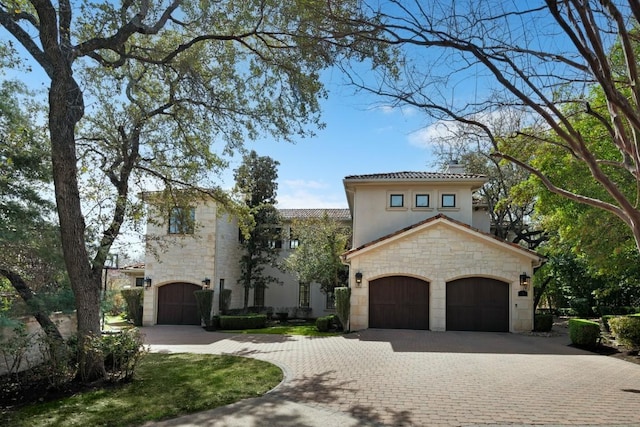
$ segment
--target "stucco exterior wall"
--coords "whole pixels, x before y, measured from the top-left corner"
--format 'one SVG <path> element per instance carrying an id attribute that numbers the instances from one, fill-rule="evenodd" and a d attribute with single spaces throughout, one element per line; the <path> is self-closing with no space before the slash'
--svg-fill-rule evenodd
<path id="1" fill-rule="evenodd" d="M 473 224 L 472 196 L 471 187 L 466 188 L 458 183 L 446 184 L 442 183 L 437 185 L 410 184 L 362 185 L 354 189 L 353 227 L 353 247 L 357 247 L 436 215 L 443 214 L 451 218 L 467 224 Z M 404 195 L 405 206 L 401 208 L 389 208 L 389 197 L 391 193 Z M 456 208 L 441 208 L 441 194 L 456 194 Z M 415 194 L 429 194 L 430 208 L 415 208 Z"/>
<path id="2" fill-rule="evenodd" d="M 369 281 L 386 276 L 399 275 L 411 276 L 430 282 L 429 311 L 429 328 L 434 331 L 446 331 L 446 283 L 460 278 L 481 276 L 500 280 L 510 284 L 509 304 L 510 332 L 530 331 L 533 326 L 533 293 L 530 288 L 527 297 L 517 296 L 520 289 L 519 276 L 523 271 L 532 276 L 532 259 L 524 253 L 501 246 L 498 242 L 494 243 L 473 232 L 462 230 L 444 222 L 438 222 L 427 227 L 397 238 L 377 248 L 371 248 L 351 257 L 350 281 L 352 288 L 351 305 L 351 327 L 355 330 L 369 328 Z M 355 272 L 362 272 L 363 278 L 361 287 L 355 286 Z"/>

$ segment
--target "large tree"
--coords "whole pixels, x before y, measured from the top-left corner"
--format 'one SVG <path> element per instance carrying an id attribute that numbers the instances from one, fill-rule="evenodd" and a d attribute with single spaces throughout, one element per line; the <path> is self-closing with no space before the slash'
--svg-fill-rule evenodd
<path id="1" fill-rule="evenodd" d="M 362 59 L 371 53 L 369 42 L 359 43 L 352 36 L 353 29 L 336 23 L 333 18 L 359 15 L 358 1 L 331 2 L 302 0 L 287 2 L 268 0 L 192 2 L 187 0 L 71 2 L 67 0 L 11 0 L 0 3 L 0 25 L 21 48 L 8 52 L 43 70 L 48 79 L 48 126 L 54 189 L 66 267 L 76 299 L 80 350 L 82 351 L 80 375 L 89 381 L 104 374 L 102 356 L 89 352 L 85 340 L 100 333 L 100 276 L 106 257 L 125 220 L 134 212 L 130 203 L 131 182 L 149 185 L 168 184 L 169 189 L 199 184 L 198 179 L 215 174 L 224 164 L 219 155 L 237 150 L 245 139 L 267 134 L 286 139 L 308 134 L 313 125 L 318 125 L 319 98 L 325 94 L 317 73 L 346 54 Z M 88 231 L 85 215 L 94 212 L 103 225 Z M 84 181 L 101 186 L 86 199 L 80 196 Z"/>
<path id="2" fill-rule="evenodd" d="M 636 189 L 640 189 L 640 149 L 637 135 L 640 128 L 640 100 L 636 26 L 640 17 L 640 5 L 635 0 L 550 0 L 535 2 L 507 2 L 495 0 L 437 1 L 426 3 L 420 1 L 390 0 L 381 7 L 375 2 L 369 2 L 377 17 L 375 27 L 384 29 L 383 41 L 403 49 L 404 54 L 399 75 L 381 68 L 378 83 L 374 85 L 352 73 L 354 84 L 402 104 L 413 105 L 439 119 L 455 120 L 475 126 L 491 143 L 494 156 L 511 161 L 538 178 L 549 191 L 571 200 L 605 210 L 619 218 L 632 233 L 637 250 L 640 250 L 640 210 L 638 206 L 638 191 L 628 195 L 620 189 L 619 178 L 632 180 Z M 530 144 L 553 146 L 587 170 L 592 181 L 605 191 L 606 197 L 576 191 L 561 180 L 555 180 L 536 167 L 526 148 Z M 492 116 L 503 114 L 511 110 L 519 111 L 525 121 L 504 133 L 495 133 L 488 124 Z M 592 117 L 599 132 L 609 137 L 603 142 L 591 140 L 591 135 L 573 123 L 570 116 L 577 110 Z M 611 144 L 615 157 L 602 156 L 593 146 L 599 144 Z M 610 52 L 615 43 L 619 43 L 622 61 L 611 61 Z M 596 88 L 601 91 L 600 105 L 592 105 L 588 96 Z"/>
<path id="3" fill-rule="evenodd" d="M 244 309 L 248 307 L 250 289 L 263 294 L 266 288 L 273 283 L 279 283 L 278 279 L 264 271 L 268 267 L 274 266 L 280 251 L 278 244 L 282 239 L 279 214 L 275 206 L 277 193 L 278 162 L 267 156 L 260 156 L 253 150 L 244 156 L 242 163 L 235 171 L 234 177 L 236 182 L 235 191 L 239 194 L 249 216 L 250 222 L 240 229 L 243 236 L 241 243 L 243 252 L 240 258 L 241 275 L 238 281 L 244 288 Z"/>
<path id="4" fill-rule="evenodd" d="M 51 167 L 47 160 L 48 150 L 45 133 L 37 124 L 38 111 L 28 99 L 29 91 L 20 83 L 5 81 L 0 86 L 0 248 L 0 280 L 6 279 L 50 337 L 52 342 L 61 343 L 62 338 L 55 324 L 49 319 L 47 310 L 40 297 L 47 292 L 56 291 L 65 280 L 61 256 L 58 230 L 52 220 L 53 204 L 42 194 L 51 183 Z"/>
<path id="5" fill-rule="evenodd" d="M 341 261 L 341 254 L 347 251 L 351 236 L 351 227 L 332 218 L 325 212 L 321 218 L 300 219 L 292 221 L 292 231 L 299 242 L 298 246 L 283 262 L 282 268 L 295 275 L 299 282 L 308 284 L 319 283 L 323 293 L 332 293 L 336 287 L 346 285 L 347 268 Z"/>

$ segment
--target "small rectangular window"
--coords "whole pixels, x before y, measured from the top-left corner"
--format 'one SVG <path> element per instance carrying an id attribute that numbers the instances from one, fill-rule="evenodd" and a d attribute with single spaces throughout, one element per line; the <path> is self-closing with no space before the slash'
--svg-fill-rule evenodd
<path id="1" fill-rule="evenodd" d="M 268 244 L 271 249 L 281 249 L 282 247 L 282 229 L 280 228 L 276 228 L 274 229 L 270 229 L 269 232 L 272 233 L 268 242 Z"/>
<path id="2" fill-rule="evenodd" d="M 335 309 L 335 296 L 333 292 L 327 292 L 326 295 L 326 301 L 325 308 L 328 309 Z"/>
<path id="3" fill-rule="evenodd" d="M 136 277 L 135 280 L 135 286 L 138 287 L 143 287 L 144 285 L 144 277 Z"/>
<path id="4" fill-rule="evenodd" d="M 299 306 L 302 307 L 309 307 L 310 303 L 310 285 L 307 283 L 300 283 L 299 286 Z"/>
<path id="5" fill-rule="evenodd" d="M 169 234 L 193 234 L 195 221 L 195 208 L 173 207 L 171 210 L 169 220 L 169 228 L 168 230 Z"/>
<path id="6" fill-rule="evenodd" d="M 390 201 L 389 206 L 392 208 L 404 207 L 404 195 L 402 194 L 391 194 L 390 197 Z"/>
<path id="7" fill-rule="evenodd" d="M 299 245 L 299 239 L 295 235 L 293 229 L 290 229 L 289 244 L 289 248 L 292 249 L 296 249 Z"/>
<path id="8" fill-rule="evenodd" d="M 256 285 L 254 289 L 254 306 L 257 307 L 264 307 L 265 301 L 265 290 L 266 286 L 262 285 Z"/>
<path id="9" fill-rule="evenodd" d="M 424 208 L 429 207 L 430 202 L 430 198 L 429 194 L 416 194 L 415 199 L 415 207 L 422 208 Z"/>
<path id="10" fill-rule="evenodd" d="M 456 205 L 456 198 L 455 194 L 443 194 L 442 197 L 442 207 L 447 208 L 455 207 Z"/>

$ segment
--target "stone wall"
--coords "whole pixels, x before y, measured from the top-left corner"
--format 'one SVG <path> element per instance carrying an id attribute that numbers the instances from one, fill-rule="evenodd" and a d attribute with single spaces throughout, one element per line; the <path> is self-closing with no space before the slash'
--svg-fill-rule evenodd
<path id="1" fill-rule="evenodd" d="M 401 275 L 419 278 L 430 283 L 429 314 L 430 329 L 436 331 L 446 331 L 446 283 L 453 280 L 469 277 L 485 277 L 500 280 L 510 284 L 510 332 L 530 331 L 533 326 L 533 293 L 530 288 L 527 296 L 517 296 L 520 289 L 519 276 L 523 271 L 532 276 L 532 257 L 523 251 L 509 247 L 473 231 L 442 221 L 419 230 L 403 235 L 377 247 L 362 250 L 351 257 L 352 306 L 351 311 L 351 327 L 355 330 L 369 328 L 369 293 L 368 282 L 386 276 Z M 355 287 L 355 272 L 362 272 L 364 277 L 360 287 Z"/>
<path id="2" fill-rule="evenodd" d="M 43 362 L 43 357 L 40 345 L 44 333 L 40 325 L 33 316 L 27 316 L 15 320 L 25 325 L 30 345 L 25 353 L 21 364 L 17 371 L 26 370 Z M 75 313 L 71 314 L 55 313 L 50 316 L 51 320 L 55 323 L 63 337 L 67 339 L 77 332 L 77 319 Z M 0 336 L 4 351 L 8 348 L 5 343 L 10 342 L 15 335 L 13 327 L 0 327 Z M 6 374 L 9 370 L 9 365 L 13 364 L 13 359 L 4 359 L 10 355 L 0 350 L 0 375 Z"/>

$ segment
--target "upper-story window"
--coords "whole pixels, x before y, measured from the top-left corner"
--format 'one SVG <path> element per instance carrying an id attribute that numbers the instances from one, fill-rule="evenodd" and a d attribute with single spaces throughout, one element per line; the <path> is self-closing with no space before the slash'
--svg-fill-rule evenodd
<path id="1" fill-rule="evenodd" d="M 456 195 L 454 194 L 442 194 L 441 206 L 444 208 L 452 208 L 456 207 Z"/>
<path id="2" fill-rule="evenodd" d="M 294 231 L 291 227 L 289 234 L 289 248 L 292 249 L 296 249 L 299 245 L 299 240 L 295 234 L 294 235 Z"/>
<path id="3" fill-rule="evenodd" d="M 428 194 L 416 194 L 415 197 L 415 207 L 418 208 L 428 208 L 430 205 L 430 195 Z"/>
<path id="4" fill-rule="evenodd" d="M 271 249 L 281 249 L 282 247 L 282 229 L 280 228 L 276 228 L 274 229 L 270 229 L 269 232 L 273 234 L 269 240 L 268 239 L 268 244 Z"/>
<path id="5" fill-rule="evenodd" d="M 399 208 L 404 207 L 404 194 L 390 194 L 389 197 L 389 207 L 394 208 Z"/>
<path id="6" fill-rule="evenodd" d="M 195 214 L 195 208 L 173 207 L 170 212 L 169 222 L 169 226 L 168 230 L 169 234 L 194 234 Z"/>

